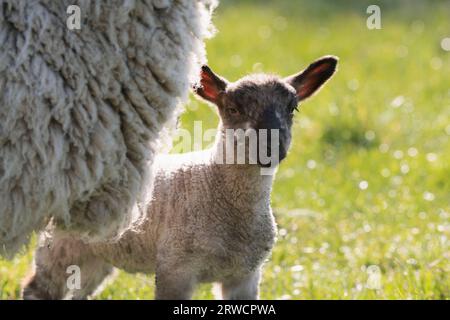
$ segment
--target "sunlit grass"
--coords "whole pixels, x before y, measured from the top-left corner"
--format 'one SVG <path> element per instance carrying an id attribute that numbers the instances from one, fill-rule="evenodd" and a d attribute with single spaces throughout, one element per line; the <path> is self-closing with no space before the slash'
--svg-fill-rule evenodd
<path id="1" fill-rule="evenodd" d="M 302 105 L 295 121 L 291 153 L 280 168 L 274 188 L 272 201 L 280 232 L 273 254 L 266 264 L 260 294 L 265 299 L 446 299 L 450 297 L 449 262 L 450 204 L 450 52 L 444 51 L 440 44 L 442 39 L 450 36 L 450 1 L 400 1 L 406 8 L 382 0 L 382 29 L 370 31 L 366 27 L 366 2 L 361 1 L 305 1 L 223 1 L 215 20 L 219 33 L 207 44 L 210 67 L 228 79 L 234 80 L 249 72 L 264 71 L 286 75 L 296 72 L 320 55 L 333 54 L 340 57 L 340 71 L 321 93 Z M 153 276 L 121 274 L 101 295 L 101 299 L 153 299 Z M 19 297 L 19 284 L 31 262 L 31 252 L 10 262 L 0 262 L 0 299 L 14 299 Z M 193 99 L 182 117 L 182 126 L 191 129 L 195 120 L 203 120 L 203 129 L 216 127 L 217 119 L 213 108 Z M 372 290 L 367 287 L 368 266 L 377 265 L 381 273 L 381 288 Z M 196 294 L 196 298 L 212 298 L 211 285 L 205 285 Z"/>

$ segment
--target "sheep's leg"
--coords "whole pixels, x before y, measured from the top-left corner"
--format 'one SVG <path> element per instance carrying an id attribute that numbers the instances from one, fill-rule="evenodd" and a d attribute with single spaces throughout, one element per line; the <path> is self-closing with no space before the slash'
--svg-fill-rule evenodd
<path id="1" fill-rule="evenodd" d="M 186 300 L 191 299 L 196 283 L 195 278 L 187 270 L 190 268 L 186 267 L 182 268 L 166 265 L 163 267 L 159 265 L 156 271 L 156 287 L 155 298 L 162 300 Z"/>
<path id="2" fill-rule="evenodd" d="M 260 273 L 259 269 L 254 272 L 244 277 L 236 278 L 222 282 L 222 298 L 225 300 L 255 300 L 259 298 L 259 289 Z"/>
<path id="3" fill-rule="evenodd" d="M 94 292 L 101 283 L 111 272 L 113 268 L 101 258 L 94 255 L 89 246 L 78 239 L 63 234 L 60 232 L 50 237 L 41 234 L 40 244 L 36 250 L 32 274 L 25 280 L 23 288 L 23 299 L 63 299 L 67 298 L 78 299 L 84 299 Z"/>

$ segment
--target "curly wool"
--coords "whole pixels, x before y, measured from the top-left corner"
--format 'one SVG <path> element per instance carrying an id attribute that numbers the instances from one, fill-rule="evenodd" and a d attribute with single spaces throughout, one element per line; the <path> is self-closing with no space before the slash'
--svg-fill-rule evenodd
<path id="1" fill-rule="evenodd" d="M 52 217 L 59 227 L 66 228 L 91 241 L 119 235 L 129 224 L 142 217 L 145 208 L 139 208 L 139 204 L 151 188 L 151 164 L 160 144 L 162 129 L 174 120 L 176 107 L 186 100 L 189 87 L 199 73 L 199 67 L 205 60 L 204 38 L 212 34 L 210 19 L 216 0 L 114 0 L 110 1 L 90 0 L 0 0 L 0 122 L 0 254 L 11 255 L 27 242 L 31 233 L 44 227 Z M 81 8 L 81 29 L 71 31 L 66 27 L 67 7 L 74 4 Z"/>

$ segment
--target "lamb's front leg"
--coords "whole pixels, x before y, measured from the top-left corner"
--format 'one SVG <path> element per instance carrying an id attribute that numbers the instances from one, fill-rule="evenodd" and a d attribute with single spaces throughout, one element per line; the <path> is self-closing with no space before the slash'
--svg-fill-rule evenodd
<path id="1" fill-rule="evenodd" d="M 156 288 L 155 297 L 156 299 L 165 300 L 187 300 L 191 299 L 194 290 L 197 283 L 193 270 L 188 263 L 184 262 L 182 257 L 175 255 L 161 253 L 159 256 L 162 259 L 158 259 L 155 275 Z"/>
<path id="2" fill-rule="evenodd" d="M 261 270 L 258 268 L 257 270 L 249 274 L 244 276 L 226 280 L 227 281 L 222 282 L 222 299 L 227 300 L 257 300 L 259 297 L 259 286 Z"/>

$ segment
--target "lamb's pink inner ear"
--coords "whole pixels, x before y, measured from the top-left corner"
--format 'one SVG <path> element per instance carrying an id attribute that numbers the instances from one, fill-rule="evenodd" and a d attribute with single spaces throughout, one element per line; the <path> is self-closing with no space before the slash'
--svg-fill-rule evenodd
<path id="1" fill-rule="evenodd" d="M 335 73 L 337 62 L 337 58 L 329 56 L 320 59 L 316 61 L 309 66 L 303 71 L 295 75 L 286 78 L 286 80 L 290 85 L 294 87 L 297 93 L 299 100 L 302 100 L 307 98 L 314 94 L 329 78 Z"/>
<path id="2" fill-rule="evenodd" d="M 208 100 L 215 101 L 217 98 L 219 94 L 219 89 L 215 83 L 211 76 L 208 72 L 202 70 L 201 75 L 201 82 L 200 82 L 205 96 Z"/>
<path id="3" fill-rule="evenodd" d="M 195 88 L 195 92 L 200 96 L 205 99 L 214 103 L 217 104 L 220 93 L 224 91 L 226 87 L 227 83 L 225 80 L 215 75 L 207 66 L 203 66 L 201 71 L 200 78 L 200 85 Z"/>

